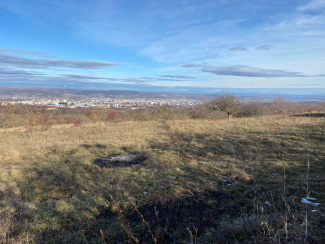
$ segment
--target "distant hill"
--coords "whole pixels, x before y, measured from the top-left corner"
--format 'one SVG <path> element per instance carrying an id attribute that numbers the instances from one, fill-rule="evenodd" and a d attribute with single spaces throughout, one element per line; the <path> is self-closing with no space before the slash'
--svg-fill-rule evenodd
<path id="1" fill-rule="evenodd" d="M 257 100 L 264 102 L 268 102 L 279 97 L 286 99 L 293 102 L 312 103 L 325 102 L 325 89 L 313 89 L 309 88 L 303 89 L 290 89 L 286 88 L 280 89 L 245 88 L 231 88 L 227 89 L 205 88 L 194 88 L 187 87 L 186 92 L 174 93 L 168 90 L 162 92 L 140 91 L 118 90 L 77 89 L 53 88 L 37 88 L 29 87 L 25 88 L 9 87 L 0 87 L 0 100 L 5 96 L 9 96 L 23 98 L 46 98 L 50 99 L 54 98 L 59 99 L 67 98 L 72 99 L 107 98 L 116 99 L 145 99 L 149 100 L 158 99 L 170 99 L 183 100 L 187 99 L 194 100 L 209 100 L 224 93 L 228 93 L 236 95 L 246 101 Z"/>
<path id="2" fill-rule="evenodd" d="M 213 95 L 193 94 L 179 94 L 165 93 L 143 92 L 128 91 L 116 90 L 90 90 L 72 89 L 50 88 L 18 88 L 4 87 L 0 87 L 0 96 L 16 96 L 23 97 L 46 98 L 84 98 L 101 98 L 124 99 L 181 99 L 204 100 L 212 99 Z"/>

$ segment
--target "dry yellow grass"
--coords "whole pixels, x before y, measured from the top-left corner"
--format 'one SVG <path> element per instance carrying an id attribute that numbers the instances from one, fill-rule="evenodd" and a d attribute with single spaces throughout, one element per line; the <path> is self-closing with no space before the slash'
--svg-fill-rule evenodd
<path id="1" fill-rule="evenodd" d="M 5 129 L 0 129 L 0 158 L 1 162 L 12 162 L 24 159 L 30 155 L 35 155 L 40 156 L 46 154 L 48 150 L 59 147 L 63 149 L 82 144 L 89 144 L 100 143 L 113 145 L 117 147 L 126 146 L 132 144 L 136 144 L 141 147 L 145 147 L 149 140 L 161 137 L 166 135 L 166 130 L 195 133 L 219 133 L 223 136 L 227 136 L 227 133 L 236 134 L 239 136 L 245 136 L 245 133 L 263 133 L 263 136 L 267 136 L 267 133 L 273 134 L 280 130 L 285 129 L 289 132 L 299 126 L 324 126 L 322 119 L 308 118 L 283 117 L 267 116 L 267 117 L 235 119 L 230 121 L 224 120 L 189 120 L 153 121 L 140 122 L 131 121 L 116 123 L 93 123 L 83 124 L 76 127 L 70 124 L 58 125 L 45 129 L 42 127 L 24 127 Z"/>
<path id="2" fill-rule="evenodd" d="M 167 218 L 176 222 L 170 224 L 170 233 L 186 243 L 187 226 L 183 226 L 186 221 L 199 225 L 201 242 L 208 243 L 239 239 L 243 241 L 255 241 L 248 236 L 254 235 L 265 240 L 283 240 L 285 234 L 281 231 L 284 221 L 281 217 L 283 197 L 287 196 L 295 211 L 302 211 L 303 206 L 297 207 L 306 191 L 306 164 L 310 163 L 309 191 L 323 203 L 315 217 L 309 220 L 313 230 L 308 237 L 313 241 L 320 241 L 322 237 L 317 226 L 325 217 L 324 212 L 325 197 L 322 172 L 325 163 L 324 150 L 325 118 L 265 116 L 256 118 L 246 118 L 229 120 L 198 120 L 130 121 L 115 123 L 88 123 L 77 126 L 71 125 L 56 125 L 48 128 L 42 127 L 23 127 L 0 130 L 0 214 L 5 220 L 0 221 L 0 241 L 5 240 L 16 243 L 33 242 L 79 242 L 92 241 L 97 242 L 103 238 L 100 233 L 107 236 L 105 241 L 113 243 L 119 240 L 128 240 L 123 230 L 118 225 L 117 216 L 112 209 L 123 209 L 126 221 L 136 222 L 129 198 L 135 199 L 144 218 L 150 219 L 153 231 L 161 242 L 165 241 L 163 227 L 158 224 L 165 223 Z M 121 152 L 138 151 L 147 153 L 148 159 L 144 164 L 124 168 L 102 169 L 93 164 L 94 159 Z M 302 240 L 299 232 L 294 232 L 295 224 L 304 225 L 298 212 L 290 212 L 290 216 L 299 216 L 290 220 L 291 242 Z M 140 239 L 146 237 L 146 230 L 139 221 L 139 225 L 132 225 L 133 231 Z M 273 229 L 268 235 L 262 235 L 262 221 L 271 225 Z M 161 209 L 166 216 L 158 217 L 152 212 L 153 206 Z M 283 169 L 286 169 L 286 189 L 283 190 Z M 275 209 L 266 209 L 265 201 L 271 201 Z M 109 194 L 113 195 L 118 203 L 112 203 Z M 184 205 L 184 210 L 177 210 L 177 205 Z M 218 231 L 224 231 L 224 236 L 217 236 Z M 80 226 L 76 227 L 74 222 L 81 222 Z M 211 223 L 205 219 L 215 218 Z M 177 223 L 176 218 L 185 218 Z M 244 229 L 251 228 L 251 234 Z M 120 204 L 118 208 L 111 205 Z M 86 231 L 84 236 L 82 230 Z"/>

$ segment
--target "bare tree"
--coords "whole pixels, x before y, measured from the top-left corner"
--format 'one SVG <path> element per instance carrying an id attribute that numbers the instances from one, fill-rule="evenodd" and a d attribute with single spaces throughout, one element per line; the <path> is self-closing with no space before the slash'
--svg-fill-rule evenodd
<path id="1" fill-rule="evenodd" d="M 290 105 L 293 105 L 288 102 L 290 101 L 288 101 L 283 98 L 280 97 L 280 95 L 277 99 L 273 99 L 271 102 L 271 106 L 273 109 L 275 114 L 287 115 L 288 114 L 290 109 Z"/>
<path id="2" fill-rule="evenodd" d="M 228 117 L 228 121 L 229 120 L 232 114 L 238 111 L 242 103 L 240 99 L 237 96 L 229 94 L 223 94 L 223 95 L 216 98 L 212 100 L 208 103 L 208 107 L 212 110 L 219 110 L 227 113 Z"/>

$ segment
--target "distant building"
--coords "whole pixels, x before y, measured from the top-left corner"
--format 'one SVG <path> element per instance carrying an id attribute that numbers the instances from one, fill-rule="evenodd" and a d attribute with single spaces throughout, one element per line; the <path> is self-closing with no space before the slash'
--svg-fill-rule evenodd
<path id="1" fill-rule="evenodd" d="M 68 107 L 67 104 L 67 100 L 59 100 L 58 105 L 58 107 Z"/>

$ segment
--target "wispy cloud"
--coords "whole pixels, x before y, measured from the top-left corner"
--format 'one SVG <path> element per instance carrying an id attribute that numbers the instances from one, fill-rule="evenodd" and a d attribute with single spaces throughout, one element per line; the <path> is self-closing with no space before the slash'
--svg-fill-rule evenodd
<path id="1" fill-rule="evenodd" d="M 106 80 L 110 79 L 110 80 L 114 78 L 110 78 L 102 76 L 89 75 L 77 74 L 67 74 L 62 76 L 74 79 L 85 79 L 89 80 L 87 79 L 94 80 Z"/>
<path id="2" fill-rule="evenodd" d="M 7 48 L 0 48 L 0 52 L 4 53 L 19 54 L 17 55 L 22 54 L 32 55 L 36 56 L 47 57 L 53 58 L 54 57 L 50 56 L 48 52 L 40 51 L 27 50 L 23 50 Z"/>
<path id="3" fill-rule="evenodd" d="M 144 84 L 148 83 L 148 80 L 143 79 L 139 78 L 130 78 L 126 79 L 120 80 L 125 83 L 140 84 Z"/>
<path id="4" fill-rule="evenodd" d="M 103 76 L 90 75 L 78 74 L 67 74 L 62 76 L 63 77 L 74 81 L 78 81 L 85 82 L 85 81 L 90 82 L 110 83 L 111 82 L 121 82 L 128 83 L 141 84 L 145 83 L 152 82 L 156 81 L 156 78 L 149 77 L 145 77 L 125 78 L 115 78 Z"/>
<path id="5" fill-rule="evenodd" d="M 78 81 L 99 82 L 101 83 L 106 82 L 108 83 L 113 82 L 120 82 L 127 83 L 140 84 L 151 83 L 171 81 L 182 81 L 185 79 L 193 79 L 194 77 L 187 76 L 183 75 L 162 75 L 159 77 L 149 77 L 145 76 L 141 77 L 135 77 L 119 78 L 115 78 L 103 76 L 90 75 L 78 74 L 67 74 L 60 76 L 65 79 L 69 79 L 74 81 Z"/>
<path id="6" fill-rule="evenodd" d="M 182 65 L 182 67 L 189 68 L 197 68 L 204 67 L 207 65 L 205 64 L 186 64 Z"/>
<path id="7" fill-rule="evenodd" d="M 282 38 L 293 34 L 297 35 L 304 37 L 307 32 L 315 31 L 322 32 L 324 28 L 325 20 L 325 0 L 315 0 L 313 1 L 309 1 L 307 4 L 298 6 L 296 10 L 290 13 L 286 14 L 285 13 L 277 15 L 277 21 L 272 24 L 270 24 L 266 27 L 266 31 L 271 31 L 277 36 L 280 32 Z"/>
<path id="8" fill-rule="evenodd" d="M 38 72 L 31 72 L 17 69 L 7 68 L 0 68 L 0 82 L 9 82 L 7 83 L 16 82 L 32 82 L 36 81 L 40 79 L 47 79 L 46 75 L 42 73 Z"/>
<path id="9" fill-rule="evenodd" d="M 118 63 L 102 61 L 88 60 L 70 60 L 48 59 L 36 59 L 16 56 L 14 55 L 0 53 L 0 65 L 5 66 L 18 67 L 36 69 L 41 69 L 53 67 L 66 67 L 70 68 L 93 69 L 98 69 L 115 65 Z"/>
<path id="10" fill-rule="evenodd" d="M 262 50 L 269 50 L 275 47 L 271 45 L 263 45 L 258 47 L 255 49 Z"/>
<path id="11" fill-rule="evenodd" d="M 160 75 L 160 77 L 172 78 L 185 79 L 194 79 L 194 77 L 185 75 Z"/>
<path id="12" fill-rule="evenodd" d="M 18 76 L 35 75 L 40 75 L 40 73 L 31 72 L 27 72 L 22 70 L 10 69 L 4 68 L 0 68 L 0 75 L 3 75 Z"/>
<path id="13" fill-rule="evenodd" d="M 245 47 L 234 47 L 227 50 L 231 51 L 247 51 L 249 50 Z"/>
<path id="14" fill-rule="evenodd" d="M 298 7 L 298 10 L 302 11 L 317 10 L 325 9 L 325 0 L 313 0 L 304 5 Z"/>
<path id="15" fill-rule="evenodd" d="M 218 66 L 204 68 L 200 71 L 212 73 L 217 75 L 230 76 L 252 77 L 264 77 L 268 78 L 279 77 L 300 77 L 304 76 L 302 73 L 298 72 L 291 72 L 283 70 L 277 70 L 265 69 L 257 68 L 246 66 L 237 65 L 235 66 L 230 66 L 222 67 Z"/>
<path id="16" fill-rule="evenodd" d="M 120 79 L 120 81 L 130 83 L 135 83 L 140 84 L 140 83 L 163 82 L 168 82 L 173 81 L 171 82 L 180 81 L 184 81 L 184 77 L 173 77 L 167 78 L 144 77 L 137 77 L 133 78 L 130 78 Z M 188 79 L 190 78 L 185 78 Z"/>

